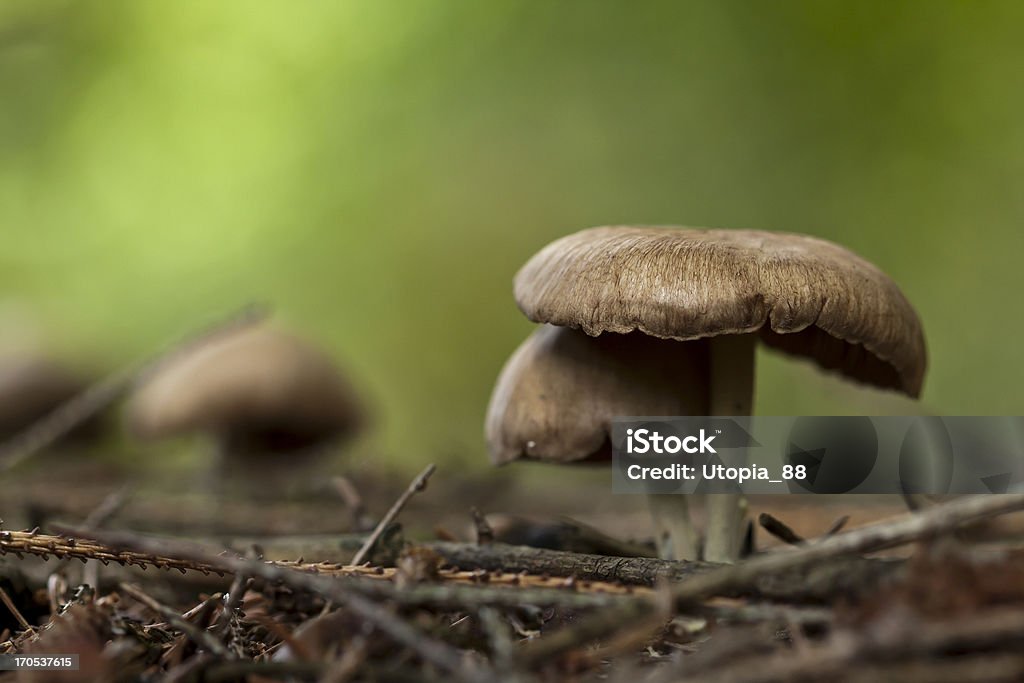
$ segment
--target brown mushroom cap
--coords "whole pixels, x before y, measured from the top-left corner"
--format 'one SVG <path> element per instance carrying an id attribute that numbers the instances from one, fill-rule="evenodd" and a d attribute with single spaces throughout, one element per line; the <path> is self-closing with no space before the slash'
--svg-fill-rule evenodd
<path id="1" fill-rule="evenodd" d="M 254 327 L 214 339 L 170 362 L 139 390 L 128 405 L 128 427 L 141 438 L 162 438 L 195 431 L 214 433 L 258 450 L 285 450 L 312 445 L 321 440 L 349 435 L 362 424 L 362 413 L 354 392 L 327 355 L 297 337 L 273 328 Z"/>
<path id="2" fill-rule="evenodd" d="M 608 447 L 611 419 L 623 415 L 698 415 L 707 414 L 707 344 L 697 341 L 681 352 L 678 345 L 638 333 L 590 337 L 574 329 L 545 325 L 534 331 L 511 356 L 498 378 L 487 412 L 486 437 L 492 461 L 500 465 L 522 457 L 557 462 L 599 459 L 609 455 Z"/>
<path id="3" fill-rule="evenodd" d="M 32 355 L 19 355 L 0 358 L 0 440 L 13 436 L 75 396 L 87 387 L 87 383 L 72 371 L 49 359 Z"/>
<path id="4" fill-rule="evenodd" d="M 765 344 L 791 354 L 812 358 L 821 366 L 877 387 L 896 389 L 916 398 L 920 393 L 926 368 L 926 351 L 921 321 L 896 284 L 877 267 L 838 245 L 808 236 L 757 231 L 679 229 L 647 227 L 601 227 L 581 231 L 552 242 L 530 259 L 515 277 L 515 297 L 522 310 L 532 321 L 582 329 L 588 334 L 641 332 L 658 338 L 680 340 L 758 332 Z"/>

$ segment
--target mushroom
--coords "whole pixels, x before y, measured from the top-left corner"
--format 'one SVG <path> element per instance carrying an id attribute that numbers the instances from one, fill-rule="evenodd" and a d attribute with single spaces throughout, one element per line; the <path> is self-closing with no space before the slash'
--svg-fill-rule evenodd
<path id="1" fill-rule="evenodd" d="M 201 432 L 213 438 L 218 452 L 218 468 L 237 471 L 242 475 L 251 470 L 252 458 L 260 458 L 260 466 L 289 465 L 320 447 L 355 435 L 364 424 L 364 413 L 351 387 L 326 353 L 295 336 L 272 327 L 257 326 L 218 337 L 171 360 L 154 374 L 133 396 L 127 408 L 128 429 L 139 438 L 150 440 Z"/>
<path id="2" fill-rule="evenodd" d="M 508 360 L 498 379 L 487 411 L 486 436 L 493 463 L 500 465 L 522 458 L 561 463 L 606 461 L 611 459 L 610 430 L 613 417 L 627 415 L 702 415 L 708 413 L 708 343 L 701 341 L 690 342 L 685 352 L 676 345 L 639 333 L 607 334 L 592 338 L 575 329 L 543 325 L 532 333 Z M 651 495 L 650 501 L 662 556 L 691 559 L 697 557 L 699 542 L 689 521 L 685 497 L 673 495 Z"/>
<path id="3" fill-rule="evenodd" d="M 87 388 L 86 379 L 58 362 L 34 353 L 17 353 L 0 357 L 0 441 L 4 441 L 17 435 Z M 94 419 L 73 431 L 71 437 L 85 437 L 95 433 L 96 423 Z"/>
<path id="4" fill-rule="evenodd" d="M 926 368 L 925 340 L 919 319 L 895 283 L 878 268 L 838 245 L 808 236 L 757 231 L 680 229 L 647 227 L 599 227 L 578 232 L 551 243 L 531 258 L 515 277 L 515 301 L 530 320 L 549 325 L 535 332 L 508 361 L 494 390 L 487 418 L 487 434 L 492 460 L 499 464 L 523 457 L 568 463 L 607 454 L 612 417 L 631 415 L 752 415 L 755 346 L 758 338 L 769 347 L 815 360 L 821 367 L 874 386 L 919 396 Z M 740 552 L 745 501 L 737 494 L 713 494 L 708 501 L 705 559 L 732 562 Z M 683 496 L 651 496 L 662 554 L 694 560 L 698 546 Z"/>

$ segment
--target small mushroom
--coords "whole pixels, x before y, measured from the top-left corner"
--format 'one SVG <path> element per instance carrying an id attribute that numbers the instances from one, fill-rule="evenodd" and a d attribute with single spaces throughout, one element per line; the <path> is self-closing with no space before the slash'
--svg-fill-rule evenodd
<path id="1" fill-rule="evenodd" d="M 611 417 L 633 415 L 752 415 L 755 346 L 758 339 L 771 348 L 814 360 L 818 365 L 864 383 L 919 396 L 927 364 L 924 337 L 918 317 L 895 283 L 875 266 L 838 245 L 809 236 L 755 231 L 674 229 L 646 227 L 603 227 L 581 231 L 548 244 L 515 275 L 515 300 L 529 319 L 549 325 L 535 332 L 509 360 L 496 385 L 487 417 L 487 435 L 492 458 L 497 464 L 524 457 L 563 462 L 591 459 L 607 451 Z M 705 559 L 730 562 L 738 556 L 742 544 L 745 501 L 735 494 L 715 494 L 709 498 Z M 651 496 L 664 555 L 694 560 L 698 546 L 683 496 Z"/>
<path id="2" fill-rule="evenodd" d="M 606 334 L 593 338 L 575 329 L 542 325 L 513 353 L 498 378 L 487 413 L 486 434 L 492 461 L 500 465 L 522 458 L 561 463 L 606 461 L 611 459 L 610 430 L 613 417 L 629 415 L 701 415 L 709 413 L 709 344 L 702 341 L 689 342 L 684 348 L 637 332 L 626 334 Z M 699 541 L 689 521 L 685 496 L 652 494 L 650 501 L 662 556 L 692 559 L 698 556 Z"/>
<path id="3" fill-rule="evenodd" d="M 610 425 L 613 417 L 627 415 L 702 415 L 708 411 L 708 343 L 700 341 L 688 345 L 685 353 L 680 347 L 640 333 L 600 335 L 594 338 L 572 328 L 543 325 L 533 332 L 511 356 L 496 383 L 487 413 L 486 434 L 492 461 L 500 465 L 522 458 L 556 462 L 610 460 Z"/>
<path id="4" fill-rule="evenodd" d="M 294 464 L 296 458 L 356 434 L 364 423 L 364 413 L 352 388 L 326 354 L 300 338 L 272 327 L 260 326 L 235 332 L 212 340 L 169 361 L 135 393 L 127 407 L 128 430 L 142 439 L 160 439 L 201 432 L 215 439 L 220 467 L 244 474 L 250 471 L 255 457 L 261 466 Z"/>

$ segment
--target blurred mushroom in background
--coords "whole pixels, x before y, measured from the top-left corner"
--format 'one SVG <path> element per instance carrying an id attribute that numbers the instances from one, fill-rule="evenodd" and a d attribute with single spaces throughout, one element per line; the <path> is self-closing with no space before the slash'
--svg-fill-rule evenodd
<path id="1" fill-rule="evenodd" d="M 35 423 L 89 387 L 88 378 L 57 360 L 35 352 L 17 352 L 0 354 L 0 443 L 15 437 Z M 99 433 L 99 419 L 92 419 L 79 426 L 61 440 L 61 444 L 82 443 Z"/>
<path id="2" fill-rule="evenodd" d="M 607 454 L 612 417 L 672 415 L 744 416 L 753 414 L 755 348 L 759 340 L 770 348 L 814 360 L 818 365 L 864 383 L 917 397 L 921 391 L 927 363 L 922 323 L 897 285 L 881 270 L 843 247 L 810 236 L 771 232 L 615 226 L 586 229 L 552 242 L 532 257 L 514 277 L 515 302 L 531 321 L 552 326 L 539 329 L 514 353 L 499 376 L 488 411 L 486 430 L 492 460 L 498 465 L 521 457 L 561 462 L 588 460 Z M 727 562 L 737 559 L 744 545 L 746 502 L 740 494 L 710 494 L 704 559 Z M 689 519 L 687 495 L 650 495 L 661 555 L 677 559 L 698 559 L 699 539 Z"/>
<path id="3" fill-rule="evenodd" d="M 2 298 L 0 302 L 0 444 L 7 445 L 35 424 L 87 389 L 98 378 L 92 373 L 51 350 L 48 343 L 54 337 L 39 320 L 31 307 L 18 300 Z M 56 442 L 56 448 L 89 445 L 102 434 L 103 416 L 95 416 L 76 427 Z"/>
<path id="4" fill-rule="evenodd" d="M 355 392 L 328 354 L 300 337 L 271 326 L 262 325 L 218 336 L 168 361 L 131 397 L 126 410 L 128 431 L 144 440 L 157 440 L 193 434 L 203 434 L 211 439 L 215 448 L 213 486 L 222 493 L 229 482 L 240 484 L 247 493 L 279 491 L 283 478 L 303 472 L 300 466 L 312 464 L 327 450 L 359 434 L 366 422 L 365 411 Z"/>

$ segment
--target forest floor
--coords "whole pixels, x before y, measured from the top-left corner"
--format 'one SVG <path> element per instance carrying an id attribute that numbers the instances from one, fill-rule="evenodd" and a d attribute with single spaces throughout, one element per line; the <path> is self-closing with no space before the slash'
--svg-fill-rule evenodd
<path id="1" fill-rule="evenodd" d="M 955 500 L 910 514 L 900 497 L 761 495 L 750 500 L 757 552 L 734 565 L 654 560 L 645 500 L 612 494 L 601 473 L 463 471 L 441 468 L 420 476 L 423 489 L 394 474 L 354 471 L 338 477 L 307 478 L 288 495 L 212 493 L 200 478 L 128 476 L 113 465 L 83 462 L 38 463 L 0 478 L 0 654 L 79 654 L 79 671 L 0 673 L 15 680 L 267 681 L 272 680 L 610 680 L 614 681 L 965 680 L 1015 681 L 1024 678 L 1024 557 L 1018 548 L 1024 496 L 994 496 Z"/>

